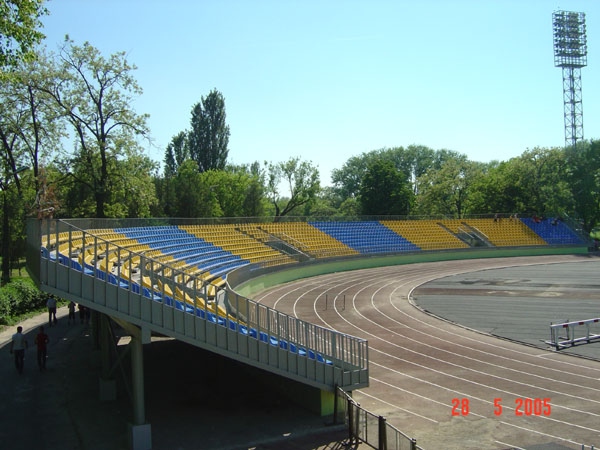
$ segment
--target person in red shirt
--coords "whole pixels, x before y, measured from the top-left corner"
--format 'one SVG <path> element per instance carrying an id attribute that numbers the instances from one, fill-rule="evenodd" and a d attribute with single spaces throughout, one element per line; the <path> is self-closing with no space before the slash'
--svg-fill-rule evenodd
<path id="1" fill-rule="evenodd" d="M 44 371 L 46 367 L 47 349 L 47 345 L 49 341 L 48 335 L 44 333 L 44 327 L 40 325 L 38 333 L 35 338 L 35 344 L 37 347 L 37 358 L 38 364 L 40 371 Z"/>

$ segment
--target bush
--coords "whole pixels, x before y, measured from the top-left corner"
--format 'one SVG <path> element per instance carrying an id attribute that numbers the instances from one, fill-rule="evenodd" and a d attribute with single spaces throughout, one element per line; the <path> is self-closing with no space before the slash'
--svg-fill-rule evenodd
<path id="1" fill-rule="evenodd" d="M 18 280 L 10 283 L 0 289 L 0 325 L 6 325 L 11 324 L 12 320 L 17 317 L 31 312 L 39 310 L 44 308 L 46 304 L 47 295 L 36 288 L 30 280 Z"/>

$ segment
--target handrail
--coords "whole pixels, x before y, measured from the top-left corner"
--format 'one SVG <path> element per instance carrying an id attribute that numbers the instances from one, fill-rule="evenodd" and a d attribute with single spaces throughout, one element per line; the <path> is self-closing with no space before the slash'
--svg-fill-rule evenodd
<path id="1" fill-rule="evenodd" d="M 424 450 L 417 443 L 416 438 L 412 438 L 388 423 L 384 416 L 377 416 L 363 407 L 346 392 L 340 387 L 336 387 L 336 398 L 334 416 L 334 422 L 336 425 L 341 418 L 348 425 L 348 445 L 357 444 L 361 442 L 375 449 L 384 450 Z"/>
<path id="2" fill-rule="evenodd" d="M 351 388 L 368 386 L 368 345 L 366 340 L 348 335 L 300 320 L 225 289 L 213 300 L 209 299 L 205 284 L 201 277 L 130 249 L 62 220 L 48 220 L 40 222 L 42 229 L 29 245 L 36 246 L 39 261 L 37 277 L 42 288 L 90 307 L 161 333 L 169 335 L 232 357 L 332 391 L 335 383 Z M 132 257 L 139 258 L 139 270 L 134 279 L 125 261 Z M 66 237 L 65 255 L 59 252 L 60 235 Z M 85 258 L 86 252 L 90 252 L 94 264 L 87 264 Z"/>

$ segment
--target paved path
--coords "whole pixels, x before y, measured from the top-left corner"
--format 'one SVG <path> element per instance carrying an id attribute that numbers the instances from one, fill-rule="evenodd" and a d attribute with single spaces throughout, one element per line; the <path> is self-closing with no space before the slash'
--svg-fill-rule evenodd
<path id="1" fill-rule="evenodd" d="M 347 436 L 343 425 L 333 426 L 328 418 L 322 418 L 281 401 L 265 386 L 246 376 L 239 366 L 218 360 L 211 354 L 173 339 L 156 339 L 144 348 L 147 421 L 152 425 L 153 450 L 267 450 L 342 449 Z M 121 371 L 117 369 L 118 397 L 116 401 L 100 402 L 98 392 L 99 356 L 93 345 L 89 324 L 67 325 L 66 307 L 58 310 L 59 324 L 45 330 L 50 338 L 46 372 L 40 373 L 37 367 L 36 352 L 32 345 L 39 324 L 46 325 L 47 315 L 43 314 L 22 322 L 30 346 L 26 353 L 24 375 L 18 375 L 8 345 L 17 326 L 0 330 L 0 447 L 14 450 L 124 450 L 129 448 L 128 424 L 131 420 L 132 408 Z"/>
<path id="2" fill-rule="evenodd" d="M 26 352 L 24 373 L 19 376 L 14 366 L 13 356 L 9 354 L 9 343 L 16 327 L 5 327 L 0 332 L 0 353 L 2 357 L 0 367 L 0 399 L 0 446 L 14 450 L 44 449 L 48 450 L 125 448 L 127 444 L 126 435 L 127 411 L 122 402 L 98 403 L 98 366 L 89 331 L 89 325 L 78 323 L 67 325 L 67 307 L 58 308 L 59 325 L 47 327 L 47 313 L 25 320 L 22 324 L 30 347 Z M 47 365 L 46 371 L 40 372 L 37 366 L 36 351 L 33 341 L 39 325 L 44 325 L 49 338 Z"/>
<path id="3" fill-rule="evenodd" d="M 448 277 L 468 273 L 468 279 L 485 280 L 488 276 L 500 281 L 503 276 L 490 268 L 519 267 L 507 273 L 507 280 L 514 280 L 517 272 L 522 280 L 530 280 L 545 273 L 541 264 L 561 263 L 563 270 L 546 282 L 545 293 L 561 292 L 549 285 L 567 283 L 589 264 L 597 274 L 598 258 L 584 256 L 554 256 L 550 257 L 492 259 L 408 265 L 341 273 L 302 280 L 274 288 L 257 296 L 261 302 L 300 318 L 369 340 L 370 370 L 370 386 L 355 393 L 355 399 L 372 412 L 386 417 L 388 422 L 413 437 L 427 450 L 440 449 L 582 449 L 581 444 L 600 445 L 600 362 L 593 361 L 500 339 L 441 320 L 416 308 L 409 300 L 414 288 L 424 285 L 423 292 L 430 294 L 441 286 L 433 283 L 428 291 L 429 281 L 443 278 L 444 289 L 464 289 L 463 284 L 453 285 Z M 452 319 L 459 322 L 466 316 L 473 324 L 484 323 L 488 329 L 497 321 L 529 330 L 534 317 L 546 313 L 544 303 L 538 303 L 538 308 L 522 310 L 518 303 L 503 311 L 497 312 L 493 306 L 506 298 L 506 292 L 485 293 L 497 302 L 490 302 L 483 311 L 476 302 L 446 305 L 441 314 L 453 314 Z M 600 282 L 594 281 L 591 286 L 580 286 L 588 300 L 596 298 Z M 517 331 L 503 329 L 503 333 L 514 336 Z M 544 337 L 548 336 L 549 322 L 545 322 Z M 509 311 L 512 319 L 504 320 Z"/>

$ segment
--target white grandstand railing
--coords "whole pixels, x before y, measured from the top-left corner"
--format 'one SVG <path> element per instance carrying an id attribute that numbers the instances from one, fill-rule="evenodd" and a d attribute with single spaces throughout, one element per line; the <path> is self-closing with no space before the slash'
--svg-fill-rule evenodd
<path id="1" fill-rule="evenodd" d="M 140 261 L 135 279 L 124 275 L 124 266 L 119 262 L 132 251 L 60 220 L 31 221 L 28 225 L 28 266 L 43 290 L 82 304 L 107 315 L 135 324 L 142 329 L 142 334 L 161 333 L 226 356 L 320 388 L 333 391 L 336 385 L 348 391 L 368 386 L 368 346 L 367 341 L 312 324 L 287 315 L 229 291 L 222 298 L 222 305 L 218 306 L 216 299 L 209 299 L 207 285 L 190 274 L 137 252 L 132 252 Z M 113 255 L 117 262 L 111 270 L 101 269 L 101 263 Z M 93 264 L 86 264 L 85 258 L 78 258 L 86 252 L 92 252 L 89 259 Z M 152 288 L 134 280 L 151 280 Z M 184 285 L 178 281 L 184 278 L 197 281 Z M 179 299 L 175 294 L 176 287 L 181 289 Z M 181 295 L 183 291 L 187 294 L 188 302 Z M 59 252 L 59 242 L 64 243 Z"/>

